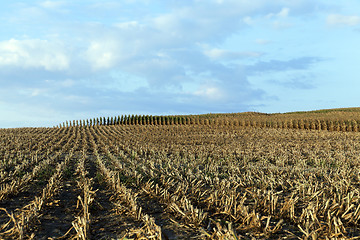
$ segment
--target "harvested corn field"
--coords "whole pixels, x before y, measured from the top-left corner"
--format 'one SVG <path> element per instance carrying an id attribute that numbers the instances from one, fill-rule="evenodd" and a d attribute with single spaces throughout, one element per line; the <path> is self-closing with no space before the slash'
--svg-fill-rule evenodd
<path id="1" fill-rule="evenodd" d="M 333 131 L 318 129 L 280 128 L 248 124 L 210 124 L 212 120 L 182 124 L 156 125 L 94 125 L 62 126 L 51 128 L 0 129 L 0 238 L 5 239 L 360 239 L 360 134 L 356 131 Z"/>

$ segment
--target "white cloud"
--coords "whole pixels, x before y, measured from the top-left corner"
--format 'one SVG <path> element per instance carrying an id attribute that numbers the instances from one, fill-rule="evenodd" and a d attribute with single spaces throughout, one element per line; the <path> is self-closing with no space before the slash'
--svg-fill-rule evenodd
<path id="1" fill-rule="evenodd" d="M 209 100 L 219 100 L 223 99 L 225 95 L 224 94 L 222 90 L 220 88 L 212 86 L 202 86 L 193 94 L 196 96 L 203 97 Z"/>
<path id="2" fill-rule="evenodd" d="M 278 12 L 276 13 L 271 13 L 266 15 L 265 18 L 267 22 L 269 19 L 273 19 L 272 26 L 273 28 L 278 29 L 283 29 L 288 28 L 292 26 L 292 24 L 288 22 L 287 17 L 288 17 L 290 12 L 290 8 L 284 7 Z"/>
<path id="3" fill-rule="evenodd" d="M 85 55 L 86 55 L 88 60 L 92 66 L 94 70 L 106 69 L 109 68 L 113 67 L 116 63 L 118 59 L 118 53 L 119 47 L 117 42 L 116 42 L 114 38 L 113 40 L 104 40 L 103 42 L 99 41 L 93 41 L 88 48 Z"/>
<path id="4" fill-rule="evenodd" d="M 330 25 L 345 25 L 352 26 L 359 25 L 360 23 L 360 16 L 348 16 L 336 14 L 332 14 L 327 17 L 327 23 Z"/>
<path id="5" fill-rule="evenodd" d="M 253 25 L 254 23 L 254 21 L 251 17 L 247 16 L 243 18 L 243 22 L 247 24 L 248 25 Z"/>
<path id="6" fill-rule="evenodd" d="M 91 5 L 90 8 L 97 9 L 98 9 L 110 10 L 118 8 L 121 6 L 121 3 L 116 1 L 102 1 L 100 2 L 101 1 L 97 2 Z"/>
<path id="7" fill-rule="evenodd" d="M 25 95 L 26 96 L 35 97 L 40 96 L 45 93 L 46 93 L 46 90 L 45 89 L 37 88 L 31 88 L 29 89 L 25 89 L 20 92 L 21 93 Z"/>
<path id="8" fill-rule="evenodd" d="M 258 52 L 253 52 L 249 51 L 243 52 L 231 51 L 215 48 L 211 49 L 209 49 L 204 51 L 204 54 L 213 60 L 230 60 L 234 59 L 235 60 L 240 58 L 251 57 L 258 57 L 262 55 L 262 53 Z"/>
<path id="9" fill-rule="evenodd" d="M 287 17 L 289 15 L 290 9 L 288 8 L 282 8 L 282 10 L 276 15 L 279 17 Z"/>
<path id="10" fill-rule="evenodd" d="M 31 93 L 31 96 L 34 97 L 39 95 L 44 91 L 41 89 L 33 89 Z"/>
<path id="11" fill-rule="evenodd" d="M 62 44 L 57 42 L 50 42 L 46 40 L 35 39 L 27 40 L 21 40 L 12 39 L 0 42 L 0 66 L 27 68 L 43 68 L 49 71 L 56 71 L 68 69 L 70 62 L 69 58 L 65 52 Z"/>
<path id="12" fill-rule="evenodd" d="M 64 1 L 44 1 L 39 4 L 39 5 L 44 8 L 51 9 L 56 9 L 66 4 L 65 3 Z"/>
<path id="13" fill-rule="evenodd" d="M 276 17 L 283 18 L 288 17 L 290 10 L 289 8 L 285 7 L 283 8 L 277 13 L 271 13 L 266 16 L 267 18 L 271 18 Z"/>

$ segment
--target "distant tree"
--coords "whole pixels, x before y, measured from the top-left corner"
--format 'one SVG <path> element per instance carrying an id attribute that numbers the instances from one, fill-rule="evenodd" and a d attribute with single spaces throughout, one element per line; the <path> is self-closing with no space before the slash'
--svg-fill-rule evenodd
<path id="1" fill-rule="evenodd" d="M 146 116 L 144 115 L 142 115 L 141 119 L 142 125 L 146 125 Z"/>
<path id="2" fill-rule="evenodd" d="M 134 117 L 134 124 L 137 125 L 139 124 L 139 117 L 140 116 L 136 115 Z"/>
<path id="3" fill-rule="evenodd" d="M 191 123 L 189 124 L 195 124 L 195 121 L 193 117 L 191 117 L 189 122 Z"/>
<path id="4" fill-rule="evenodd" d="M 151 114 L 150 121 L 151 126 L 152 125 L 156 125 L 156 122 L 155 124 L 156 120 L 155 116 L 152 116 Z"/>

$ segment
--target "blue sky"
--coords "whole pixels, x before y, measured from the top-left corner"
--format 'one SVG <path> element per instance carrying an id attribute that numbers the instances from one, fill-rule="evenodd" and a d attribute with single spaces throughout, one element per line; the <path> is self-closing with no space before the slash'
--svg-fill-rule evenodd
<path id="1" fill-rule="evenodd" d="M 79 0 L 73 1 L 10 1 L 0 0 L 0 127 L 52 126 L 67 120 L 127 114 L 192 114 L 203 113 L 257 111 L 269 113 L 359 106 L 360 72 L 360 1 L 354 0 L 337 1 L 331 0 L 164 0 L 134 0 L 112 1 Z"/>

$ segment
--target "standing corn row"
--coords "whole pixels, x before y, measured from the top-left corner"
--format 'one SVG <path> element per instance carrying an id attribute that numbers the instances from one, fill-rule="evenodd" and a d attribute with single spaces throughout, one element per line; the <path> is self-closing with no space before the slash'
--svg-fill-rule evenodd
<path id="1" fill-rule="evenodd" d="M 172 116 L 132 115 L 122 115 L 115 117 L 101 117 L 92 119 L 67 121 L 59 125 L 58 127 L 87 127 L 98 126 L 121 125 L 197 125 L 220 126 L 234 126 L 245 127 L 268 128 L 298 129 L 311 130 L 324 130 L 331 131 L 354 132 L 359 132 L 358 121 L 356 120 L 341 120 L 319 119 L 312 119 L 308 118 L 300 119 L 276 118 L 272 118 L 267 115 L 261 118 L 245 117 L 210 117 L 206 115 L 186 115 Z"/>

